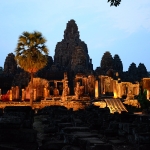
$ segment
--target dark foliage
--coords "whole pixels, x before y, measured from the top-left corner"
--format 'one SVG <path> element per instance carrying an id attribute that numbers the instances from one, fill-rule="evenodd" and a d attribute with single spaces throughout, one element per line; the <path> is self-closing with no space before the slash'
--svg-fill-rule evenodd
<path id="1" fill-rule="evenodd" d="M 121 0 L 108 0 L 109 3 L 110 1 L 110 6 L 116 6 L 116 7 L 120 5 Z"/>
<path id="2" fill-rule="evenodd" d="M 147 91 L 145 90 L 143 91 L 141 90 L 138 96 L 138 101 L 140 104 L 142 109 L 149 109 L 150 103 L 149 99 L 148 101 L 147 98 L 146 94 L 147 96 Z"/>

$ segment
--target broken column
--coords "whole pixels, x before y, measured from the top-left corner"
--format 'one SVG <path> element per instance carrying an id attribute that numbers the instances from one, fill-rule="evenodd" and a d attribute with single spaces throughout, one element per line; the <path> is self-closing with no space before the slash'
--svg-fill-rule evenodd
<path id="1" fill-rule="evenodd" d="M 36 89 L 34 89 L 33 93 L 34 97 L 33 95 L 33 100 L 36 101 L 37 95 Z"/>
<path id="2" fill-rule="evenodd" d="M 22 90 L 22 101 L 26 100 L 25 99 L 25 92 L 23 88 Z"/>
<path id="3" fill-rule="evenodd" d="M 16 98 L 14 98 L 18 100 L 19 98 L 19 88 L 20 87 L 16 86 Z"/>
<path id="4" fill-rule="evenodd" d="M 10 90 L 9 93 L 9 100 L 12 101 L 12 90 Z"/>

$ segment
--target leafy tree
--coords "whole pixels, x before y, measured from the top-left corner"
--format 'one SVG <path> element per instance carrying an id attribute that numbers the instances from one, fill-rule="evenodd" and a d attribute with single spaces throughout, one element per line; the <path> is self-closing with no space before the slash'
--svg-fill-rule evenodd
<path id="1" fill-rule="evenodd" d="M 111 3 L 110 6 L 116 6 L 116 7 L 120 5 L 121 0 L 109 0 L 107 1 Z"/>
<path id="2" fill-rule="evenodd" d="M 147 92 L 145 89 L 144 91 L 140 90 L 140 92 L 138 96 L 138 101 L 140 104 L 142 109 L 148 109 L 150 105 L 150 101 L 148 100 L 147 99 Z"/>
<path id="3" fill-rule="evenodd" d="M 38 32 L 34 31 L 33 33 L 25 32 L 23 32 L 21 36 L 19 36 L 17 47 L 15 51 L 16 55 L 15 54 L 15 59 L 17 62 L 17 63 L 21 68 L 30 73 L 31 77 L 31 92 L 30 103 L 32 107 L 33 99 L 33 77 L 36 72 L 41 69 L 47 64 L 47 60 L 48 50 L 45 44 L 46 40 L 42 35 L 40 32 Z"/>

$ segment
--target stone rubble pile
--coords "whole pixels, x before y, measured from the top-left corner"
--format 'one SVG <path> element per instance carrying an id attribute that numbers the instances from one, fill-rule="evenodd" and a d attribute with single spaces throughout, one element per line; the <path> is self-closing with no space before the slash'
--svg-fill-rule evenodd
<path id="1" fill-rule="evenodd" d="M 146 150 L 150 145 L 150 115 L 138 115 L 130 114 L 126 112 L 118 113 L 111 114 L 108 108 L 99 109 L 99 107 L 91 105 L 84 109 L 81 109 L 77 111 L 69 110 L 63 106 L 49 106 L 37 111 L 37 114 L 34 114 L 31 107 L 25 106 L 19 107 L 15 106 L 7 107 L 3 110 L 0 110 L 0 150 L 17 150 L 15 149 L 24 150 L 102 150 Z"/>
<path id="2" fill-rule="evenodd" d="M 19 106 L 7 106 L 4 108 L 4 112 L 0 117 L 0 150 L 17 150 L 15 149 L 22 150 L 37 150 L 38 148 L 38 144 L 36 139 L 37 137 L 37 131 L 33 130 L 34 113 L 31 107 L 25 106 L 17 107 Z"/>
<path id="3" fill-rule="evenodd" d="M 97 150 L 101 150 L 99 149 L 106 150 L 135 150 L 141 149 L 143 150 L 150 146 L 150 116 L 136 115 L 130 114 L 126 112 L 111 114 L 110 113 L 108 108 L 104 109 L 100 109 L 99 107 L 94 106 L 90 106 L 84 110 L 80 110 L 76 111 L 68 110 L 64 107 L 58 106 L 52 106 L 50 107 L 46 107 L 38 112 L 37 116 L 34 117 L 40 117 L 43 136 L 41 139 L 41 144 L 39 147 L 40 150 Z"/>

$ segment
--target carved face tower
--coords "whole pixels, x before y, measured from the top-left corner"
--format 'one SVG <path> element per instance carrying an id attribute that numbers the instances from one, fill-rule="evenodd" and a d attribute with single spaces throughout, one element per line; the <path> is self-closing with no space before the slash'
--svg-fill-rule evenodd
<path id="1" fill-rule="evenodd" d="M 79 34 L 78 27 L 74 20 L 70 20 L 67 24 L 67 26 L 64 32 L 64 39 L 60 42 L 58 42 L 55 49 L 54 62 L 55 65 L 59 66 L 60 69 L 66 71 L 73 71 L 76 73 L 81 70 L 83 71 L 81 72 L 85 72 L 85 70 L 93 70 L 91 61 L 90 60 L 88 53 L 87 46 L 84 42 L 79 39 Z M 79 68 L 81 69 L 76 69 Z"/>
<path id="2" fill-rule="evenodd" d="M 84 69 L 88 68 L 86 67 L 87 65 L 87 60 L 86 55 L 83 49 L 81 49 L 83 48 L 78 46 L 76 47 L 75 48 L 75 49 L 72 55 L 71 64 L 71 70 L 72 70 L 77 73 L 80 72 L 78 73 L 83 73 Z"/>
<path id="3" fill-rule="evenodd" d="M 79 33 L 77 25 L 74 20 L 70 20 L 67 24 L 66 30 L 64 32 L 64 39 L 69 42 L 70 41 L 76 41 L 77 40 L 78 42 L 79 38 Z"/>

